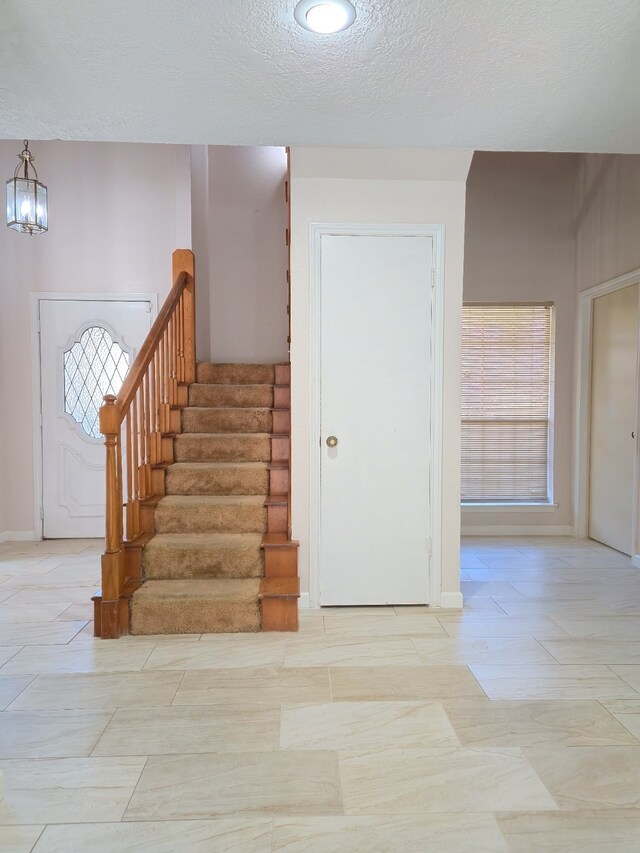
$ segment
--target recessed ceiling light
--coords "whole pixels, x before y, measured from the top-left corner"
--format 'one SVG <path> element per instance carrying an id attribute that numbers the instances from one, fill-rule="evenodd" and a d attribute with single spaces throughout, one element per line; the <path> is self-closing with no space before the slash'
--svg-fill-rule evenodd
<path id="1" fill-rule="evenodd" d="M 300 0 L 294 11 L 294 17 L 298 24 L 309 31 L 320 34 L 333 34 L 345 30 L 353 24 L 356 16 L 356 10 L 349 0 L 325 0 L 321 2 L 317 0 Z"/>

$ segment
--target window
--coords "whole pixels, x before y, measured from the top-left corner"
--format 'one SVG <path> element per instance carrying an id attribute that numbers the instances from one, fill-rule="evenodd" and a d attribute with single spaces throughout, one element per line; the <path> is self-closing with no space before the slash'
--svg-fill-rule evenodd
<path id="1" fill-rule="evenodd" d="M 107 330 L 98 325 L 85 330 L 72 347 L 64 352 L 64 411 L 72 417 L 82 428 L 87 435 L 93 438 L 100 438 L 99 421 L 99 411 L 105 394 L 117 394 L 121 386 L 129 366 L 129 356 L 111 336 Z"/>
<path id="2" fill-rule="evenodd" d="M 466 503 L 547 503 L 551 501 L 552 486 L 550 461 L 553 357 L 553 308 L 547 304 L 470 304 L 463 307 L 462 355 L 462 501 Z"/>

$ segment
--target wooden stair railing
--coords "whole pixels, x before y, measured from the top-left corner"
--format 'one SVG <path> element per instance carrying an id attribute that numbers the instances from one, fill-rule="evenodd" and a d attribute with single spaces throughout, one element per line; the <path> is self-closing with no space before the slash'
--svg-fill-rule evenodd
<path id="1" fill-rule="evenodd" d="M 94 598 L 95 637 L 116 638 L 129 631 L 129 599 L 141 583 L 141 550 L 153 533 L 154 507 L 164 494 L 164 476 L 166 465 L 173 461 L 173 435 L 180 431 L 180 410 L 188 402 L 188 386 L 196 379 L 195 340 L 195 293 L 194 256 L 190 250 L 176 250 L 172 257 L 173 286 L 149 333 L 131 367 L 117 396 L 107 395 L 100 410 L 100 429 L 105 437 L 106 453 L 106 521 L 105 552 L 102 557 L 102 589 Z"/>

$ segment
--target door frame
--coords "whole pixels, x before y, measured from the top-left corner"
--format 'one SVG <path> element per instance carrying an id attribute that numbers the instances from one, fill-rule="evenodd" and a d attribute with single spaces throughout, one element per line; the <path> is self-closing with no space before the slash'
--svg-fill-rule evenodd
<path id="1" fill-rule="evenodd" d="M 122 293 L 60 292 L 30 292 L 30 327 L 32 414 L 34 489 L 34 539 L 43 540 L 44 522 L 43 509 L 44 505 L 43 494 L 43 429 L 41 387 L 40 307 L 42 301 L 80 301 L 149 302 L 151 311 L 151 324 L 156 319 L 158 308 L 158 294 L 154 292 L 142 293 Z"/>
<path id="2" fill-rule="evenodd" d="M 430 550 L 428 589 L 430 607 L 440 607 L 442 586 L 442 492 L 443 470 L 442 452 L 443 436 L 444 270 L 445 225 L 333 223 L 310 223 L 310 371 L 309 375 L 311 428 L 310 433 L 310 577 L 309 607 L 319 608 L 319 578 L 321 531 L 321 447 L 318 426 L 321 420 L 321 363 L 320 342 L 321 320 L 321 237 L 326 236 L 391 236 L 428 237 L 432 239 L 431 302 L 431 322 L 429 331 L 431 338 L 430 388 L 429 508 Z"/>
<path id="3" fill-rule="evenodd" d="M 587 538 L 589 529 L 590 430 L 591 415 L 592 345 L 593 306 L 595 299 L 638 283 L 640 300 L 640 269 L 636 269 L 579 293 L 578 305 L 576 398 L 575 405 L 574 505 L 575 509 L 575 534 L 577 538 Z M 640 568 L 640 540 L 638 528 L 640 469 L 640 442 L 636 439 L 633 477 L 632 516 L 635 520 L 632 545 L 632 563 Z M 640 318 L 637 341 L 636 381 L 640 381 Z M 640 426 L 640 393 L 636 402 L 635 430 L 638 438 Z"/>

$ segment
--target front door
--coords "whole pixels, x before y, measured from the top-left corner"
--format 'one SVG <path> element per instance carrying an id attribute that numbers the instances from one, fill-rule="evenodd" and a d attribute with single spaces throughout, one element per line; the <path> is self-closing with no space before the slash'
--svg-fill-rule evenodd
<path id="1" fill-rule="evenodd" d="M 79 297 L 75 299 L 43 300 L 39 301 L 42 427 L 43 534 L 46 538 L 99 537 L 104 535 L 105 492 L 104 474 L 105 454 L 103 438 L 99 431 L 98 413 L 104 394 L 118 392 L 128 368 L 149 330 L 151 321 L 151 303 L 147 301 L 103 301 Z"/>
<path id="2" fill-rule="evenodd" d="M 639 286 L 635 284 L 595 299 L 593 305 L 590 452 L 590 488 L 589 537 L 629 555 L 633 548 L 634 475 L 636 444 L 634 437 L 637 401 L 638 315 Z"/>
<path id="3" fill-rule="evenodd" d="M 427 604 L 429 591 L 429 465 L 430 329 L 432 254 L 432 237 L 415 236 L 323 236 L 321 240 L 321 499 L 319 591 L 320 605 Z"/>

